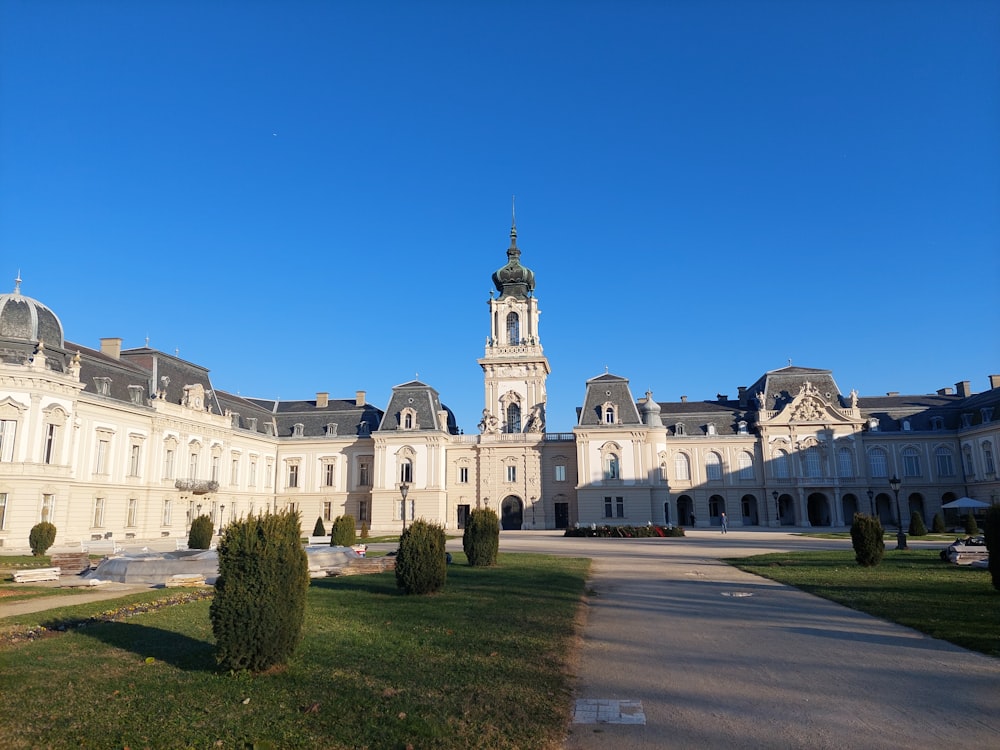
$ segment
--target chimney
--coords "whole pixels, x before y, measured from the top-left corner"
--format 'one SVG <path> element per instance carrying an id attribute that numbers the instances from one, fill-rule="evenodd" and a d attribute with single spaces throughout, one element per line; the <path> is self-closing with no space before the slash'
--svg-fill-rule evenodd
<path id="1" fill-rule="evenodd" d="M 952 387 L 946 387 L 941 389 L 937 390 L 937 395 L 952 395 Z"/>
<path id="2" fill-rule="evenodd" d="M 728 401 L 728 395 L 719 393 L 717 395 L 717 400 L 720 402 L 724 402 Z"/>
<path id="3" fill-rule="evenodd" d="M 356 393 L 356 406 L 360 407 L 366 405 L 366 392 L 363 390 L 357 390 Z"/>
<path id="4" fill-rule="evenodd" d="M 683 395 L 680 397 L 681 403 L 687 403 L 687 400 L 689 398 L 685 395 Z"/>
<path id="5" fill-rule="evenodd" d="M 120 358 L 122 338 L 100 338 L 100 347 L 101 353 L 116 360 Z"/>
<path id="6" fill-rule="evenodd" d="M 738 400 L 740 408 L 746 408 L 747 404 L 747 398 L 746 394 L 747 388 L 746 386 L 738 386 Z"/>
<path id="7" fill-rule="evenodd" d="M 955 384 L 956 391 L 957 395 L 963 397 L 967 397 L 971 395 L 971 386 L 970 381 L 960 381 Z"/>
<path id="8" fill-rule="evenodd" d="M 327 408 L 329 403 L 329 392 L 316 392 L 316 408 Z"/>
<path id="9" fill-rule="evenodd" d="M 1000 375 L 992 374 L 994 375 L 989 375 L 990 388 L 993 389 L 1000 388 Z"/>
<path id="10" fill-rule="evenodd" d="M 890 397 L 894 397 L 899 396 L 899 392 L 897 391 L 891 391 L 886 393 L 886 396 Z"/>

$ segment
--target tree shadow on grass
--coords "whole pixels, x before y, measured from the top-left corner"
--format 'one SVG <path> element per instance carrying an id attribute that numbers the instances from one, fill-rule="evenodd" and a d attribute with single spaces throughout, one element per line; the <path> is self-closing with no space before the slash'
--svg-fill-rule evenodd
<path id="1" fill-rule="evenodd" d="M 172 631 L 135 623 L 123 622 L 103 622 L 87 625 L 76 630 L 78 634 L 93 638 L 109 646 L 129 651 L 144 659 L 151 657 L 169 664 L 179 669 L 197 672 L 211 672 L 217 670 L 213 643 L 197 639 Z"/>

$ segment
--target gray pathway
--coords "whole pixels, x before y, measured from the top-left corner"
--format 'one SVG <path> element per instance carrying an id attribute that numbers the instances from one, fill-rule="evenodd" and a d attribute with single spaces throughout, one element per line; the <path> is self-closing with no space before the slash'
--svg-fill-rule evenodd
<path id="1" fill-rule="evenodd" d="M 742 572 L 718 562 L 719 557 L 741 556 L 765 551 L 830 545 L 777 532 L 697 532 L 682 540 L 579 540 L 525 533 L 503 533 L 501 548 L 585 555 L 595 558 L 583 645 L 577 670 L 576 699 L 579 720 L 592 721 L 593 710 L 602 704 L 606 719 L 621 707 L 621 723 L 573 723 L 565 750 L 604 748 L 891 748 L 1000 747 L 1000 660 L 989 658 Z"/>

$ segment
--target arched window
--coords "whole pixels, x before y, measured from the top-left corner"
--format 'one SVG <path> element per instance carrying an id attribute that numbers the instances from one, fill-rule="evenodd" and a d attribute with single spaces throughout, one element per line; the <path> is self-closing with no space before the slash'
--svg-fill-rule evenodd
<path id="1" fill-rule="evenodd" d="M 955 469 L 952 451 L 946 447 L 941 446 L 935 450 L 935 456 L 938 475 L 944 477 L 951 477 L 955 475 Z"/>
<path id="2" fill-rule="evenodd" d="M 519 322 L 519 317 L 517 313 L 512 311 L 508 315 L 506 321 L 507 337 L 509 345 L 516 345 L 520 344 Z"/>
<path id="3" fill-rule="evenodd" d="M 411 460 L 407 458 L 402 460 L 400 464 L 400 482 L 407 483 L 411 483 L 413 480 L 413 465 Z"/>
<path id="4" fill-rule="evenodd" d="M 877 447 L 871 449 L 869 453 L 870 470 L 872 478 L 886 478 L 888 475 L 888 464 L 886 451 L 882 448 Z"/>
<path id="5" fill-rule="evenodd" d="M 404 418 L 404 429 L 412 429 L 413 425 L 413 417 L 411 413 L 407 413 Z"/>
<path id="6" fill-rule="evenodd" d="M 709 480 L 722 480 L 722 463 L 721 458 L 718 453 L 713 452 L 709 452 L 705 458 L 706 478 Z"/>
<path id="7" fill-rule="evenodd" d="M 677 479 L 683 481 L 690 481 L 690 460 L 687 454 L 683 453 L 676 453 L 674 459 L 674 471 Z"/>
<path id="8" fill-rule="evenodd" d="M 986 475 L 991 475 L 995 474 L 995 468 L 994 459 L 991 442 L 987 441 L 982 444 L 983 457 L 984 461 L 984 470 Z"/>
<path id="9" fill-rule="evenodd" d="M 780 449 L 774 453 L 773 470 L 773 474 L 776 479 L 786 479 L 790 478 L 790 471 L 789 456 L 786 450 Z"/>
<path id="10" fill-rule="evenodd" d="M 854 474 L 852 453 L 850 449 L 846 447 L 842 447 L 838 451 L 837 457 L 838 461 L 838 473 L 841 478 L 853 478 Z"/>
<path id="11" fill-rule="evenodd" d="M 504 432 L 509 433 L 517 433 L 521 432 L 521 413 L 520 404 L 513 402 L 508 405 L 506 412 L 506 420 Z"/>
<path id="12" fill-rule="evenodd" d="M 912 447 L 907 447 L 902 451 L 903 469 L 903 473 L 905 477 L 916 477 L 921 476 L 920 456 L 916 448 Z"/>
<path id="13" fill-rule="evenodd" d="M 604 424 L 615 424 L 615 416 L 614 407 L 610 405 L 606 405 L 604 409 Z"/>
<path id="14" fill-rule="evenodd" d="M 738 459 L 739 478 L 742 480 L 750 480 L 754 479 L 753 458 L 750 453 L 744 451 L 739 454 Z"/>
<path id="15" fill-rule="evenodd" d="M 620 479 L 620 465 L 618 455 L 614 453 L 609 453 L 605 455 L 604 466 L 604 479 Z"/>

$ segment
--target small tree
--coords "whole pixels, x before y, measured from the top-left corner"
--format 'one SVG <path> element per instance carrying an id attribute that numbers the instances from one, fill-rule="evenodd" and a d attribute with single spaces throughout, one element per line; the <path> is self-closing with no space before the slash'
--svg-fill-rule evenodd
<path id="1" fill-rule="evenodd" d="M 932 526 L 934 533 L 945 533 L 947 529 L 944 519 L 943 515 L 940 511 L 934 515 Z"/>
<path id="2" fill-rule="evenodd" d="M 880 521 L 875 517 L 860 513 L 855 513 L 851 529 L 852 545 L 854 549 L 857 563 L 865 567 L 874 567 L 880 563 L 884 555 L 885 546 L 884 541 L 884 531 Z"/>
<path id="3" fill-rule="evenodd" d="M 463 534 L 463 549 L 471 566 L 491 566 L 496 564 L 498 552 L 500 526 L 498 517 L 494 510 L 487 508 L 476 508 L 470 513 Z"/>
<path id="4" fill-rule="evenodd" d="M 354 544 L 356 539 L 355 524 L 355 518 L 351 515 L 338 516 L 333 522 L 331 533 L 331 546 L 350 546 Z"/>
<path id="5" fill-rule="evenodd" d="M 318 517 L 311 536 L 318 537 L 326 536 L 326 532 L 322 517 Z"/>
<path id="6" fill-rule="evenodd" d="M 436 592 L 444 587 L 447 575 L 446 540 L 444 529 L 439 525 L 427 522 L 421 519 L 413 522 L 401 535 L 395 566 L 395 573 L 398 587 L 408 594 L 424 594 Z"/>
<path id="7" fill-rule="evenodd" d="M 193 520 L 189 531 L 188 544 L 189 549 L 210 549 L 212 538 L 214 531 L 213 523 L 208 515 L 200 515 Z"/>
<path id="8" fill-rule="evenodd" d="M 370 530 L 367 521 L 363 521 L 361 525 L 360 536 L 361 539 L 368 539 Z"/>
<path id="9" fill-rule="evenodd" d="M 40 522 L 31 528 L 29 535 L 29 543 L 33 556 L 43 556 L 55 541 L 57 530 L 55 526 L 48 522 Z"/>
<path id="10" fill-rule="evenodd" d="M 301 638 L 309 579 L 307 555 L 300 541 L 301 530 L 297 511 L 283 511 L 242 519 L 227 526 L 218 547 L 219 575 L 215 585 L 216 592 L 210 608 L 210 617 L 216 642 L 216 659 L 223 670 L 259 672 L 287 662 Z"/>
<path id="11" fill-rule="evenodd" d="M 972 511 L 970 509 L 965 519 L 965 533 L 971 536 L 978 535 L 980 532 L 977 522 Z"/>
<path id="12" fill-rule="evenodd" d="M 1000 592 L 1000 506 L 993 505 L 987 510 L 984 522 L 984 535 L 989 557 L 988 565 L 993 587 Z"/>
<path id="13" fill-rule="evenodd" d="M 921 511 L 914 511 L 911 516 L 908 533 L 912 536 L 922 536 L 927 535 L 928 532 L 922 517 Z"/>

